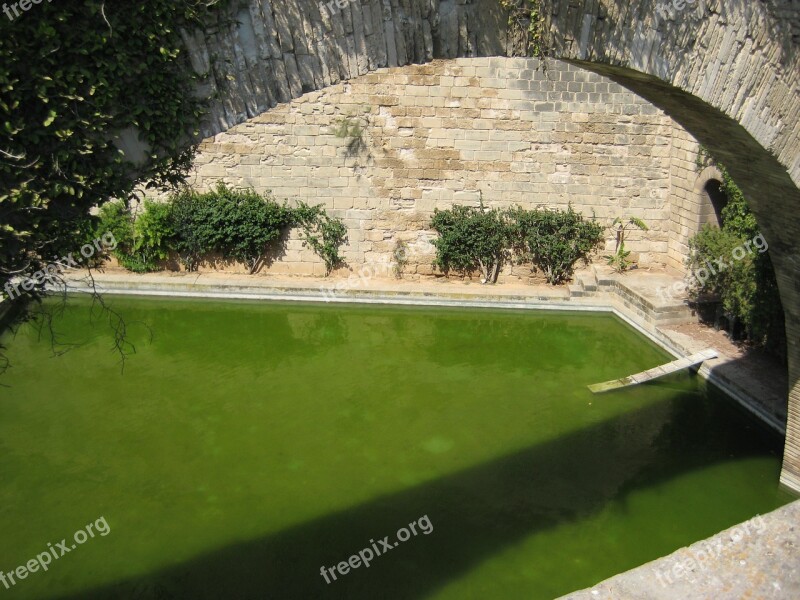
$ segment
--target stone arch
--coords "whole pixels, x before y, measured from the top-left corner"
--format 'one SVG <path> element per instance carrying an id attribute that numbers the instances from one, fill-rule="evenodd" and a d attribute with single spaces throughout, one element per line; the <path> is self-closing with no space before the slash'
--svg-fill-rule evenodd
<path id="1" fill-rule="evenodd" d="M 577 4 L 568 0 L 540 0 L 546 31 L 545 45 L 553 55 L 609 77 L 664 110 L 724 164 L 749 201 L 770 246 L 786 316 L 790 381 L 788 421 L 782 484 L 800 494 L 800 212 L 800 6 L 787 0 L 706 0 L 665 9 L 664 0 L 591 0 Z M 448 0 L 363 0 L 331 13 L 315 0 L 289 0 L 279 4 L 266 0 L 232 0 L 231 9 L 235 24 L 222 31 L 184 35 L 195 70 L 212 73 L 203 90 L 216 98 L 203 133 L 211 136 L 293 97 L 382 67 L 427 62 L 435 57 L 524 55 L 527 40 L 507 31 L 507 16 L 495 0 L 467 0 L 461 4 Z M 683 160 L 693 162 L 695 157 L 686 152 Z M 211 64 L 214 54 L 225 59 Z"/>

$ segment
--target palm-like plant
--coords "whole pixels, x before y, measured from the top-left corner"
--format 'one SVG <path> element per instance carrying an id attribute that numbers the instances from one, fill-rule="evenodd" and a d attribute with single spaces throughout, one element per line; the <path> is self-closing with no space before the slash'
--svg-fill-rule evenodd
<path id="1" fill-rule="evenodd" d="M 625 238 L 627 231 L 637 228 L 643 231 L 650 230 L 644 221 L 635 216 L 631 216 L 626 220 L 621 217 L 615 218 L 611 226 L 615 231 L 616 235 L 616 239 L 615 254 L 606 256 L 609 265 L 618 273 L 622 273 L 628 270 L 631 264 L 628 258 L 630 251 L 625 251 Z"/>

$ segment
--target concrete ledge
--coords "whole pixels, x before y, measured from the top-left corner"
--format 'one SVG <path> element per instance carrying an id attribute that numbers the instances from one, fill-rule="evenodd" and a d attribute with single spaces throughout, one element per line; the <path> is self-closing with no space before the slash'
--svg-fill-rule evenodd
<path id="1" fill-rule="evenodd" d="M 346 279 L 303 277 L 235 276 L 217 273 L 155 273 L 142 275 L 122 272 L 95 273 L 92 279 L 75 277 L 68 279 L 69 292 L 91 292 L 92 280 L 97 291 L 107 294 L 303 302 L 386 304 L 432 306 L 610 312 L 677 358 L 682 358 L 703 349 L 682 343 L 658 327 L 686 321 L 690 312 L 680 299 L 661 298 L 653 290 L 672 284 L 677 278 L 662 274 L 636 273 L 621 276 L 593 267 L 599 287 L 597 291 L 582 290 L 580 295 L 571 294 L 568 286 L 484 285 L 472 282 L 441 280 L 426 282 L 352 278 Z M 732 359 L 722 356 L 699 369 L 700 375 L 721 389 L 743 407 L 779 433 L 785 434 L 785 422 L 765 410 L 754 393 L 733 381 L 718 375 L 713 368 Z"/>
<path id="2" fill-rule="evenodd" d="M 561 600 L 634 600 L 719 599 L 761 598 L 795 600 L 800 598 L 800 501 L 796 501 L 764 516 L 759 516 L 667 556 L 616 576 L 593 587 L 563 596 Z"/>

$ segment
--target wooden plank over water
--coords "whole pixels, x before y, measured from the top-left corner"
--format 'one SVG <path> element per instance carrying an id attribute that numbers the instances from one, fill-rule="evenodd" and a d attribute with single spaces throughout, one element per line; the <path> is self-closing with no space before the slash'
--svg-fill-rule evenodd
<path id="1" fill-rule="evenodd" d="M 588 386 L 593 393 L 599 393 L 635 385 L 671 374 L 684 369 L 700 364 L 705 361 L 718 357 L 717 351 L 710 348 L 694 354 L 627 377 Z"/>

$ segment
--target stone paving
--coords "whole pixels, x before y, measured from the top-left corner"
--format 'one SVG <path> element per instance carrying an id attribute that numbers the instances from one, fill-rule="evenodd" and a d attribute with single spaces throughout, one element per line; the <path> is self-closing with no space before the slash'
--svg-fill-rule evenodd
<path id="1" fill-rule="evenodd" d="M 561 600 L 651 600 L 700 599 L 716 600 L 739 599 L 800 599 L 800 500 L 765 515 L 759 516 L 667 556 L 611 578 L 593 587 L 564 596 Z"/>

